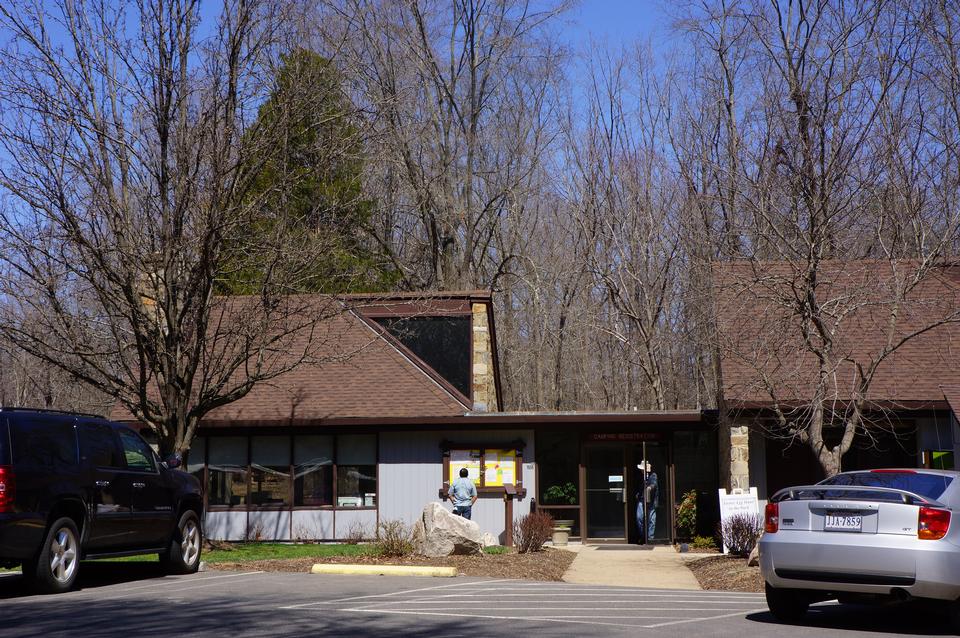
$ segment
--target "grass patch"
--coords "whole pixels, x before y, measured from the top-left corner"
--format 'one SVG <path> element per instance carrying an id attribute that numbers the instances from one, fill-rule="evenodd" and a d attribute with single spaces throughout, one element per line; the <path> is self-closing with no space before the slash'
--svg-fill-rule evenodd
<path id="1" fill-rule="evenodd" d="M 354 556 L 373 555 L 378 552 L 373 545 L 353 544 L 294 544 L 272 543 L 242 543 L 219 549 L 205 550 L 200 557 L 209 564 L 252 561 L 309 558 L 320 558 L 336 556 Z M 155 554 L 138 556 L 102 559 L 104 561 L 127 562 L 157 562 L 158 558 Z"/>
<path id="2" fill-rule="evenodd" d="M 495 545 L 485 547 L 483 551 L 487 554 L 496 555 L 505 554 L 511 552 L 511 548 L 504 546 Z"/>

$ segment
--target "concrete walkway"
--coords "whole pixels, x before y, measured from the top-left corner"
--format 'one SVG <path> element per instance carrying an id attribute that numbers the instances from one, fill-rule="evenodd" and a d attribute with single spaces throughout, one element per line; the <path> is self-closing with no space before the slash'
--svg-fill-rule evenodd
<path id="1" fill-rule="evenodd" d="M 577 552 L 577 556 L 563 576 L 563 581 L 571 583 L 645 588 L 701 590 L 700 586 L 693 574 L 685 565 L 703 555 L 678 553 L 672 546 L 656 546 L 652 549 L 645 549 L 631 545 L 583 545 L 570 543 L 565 549 Z"/>

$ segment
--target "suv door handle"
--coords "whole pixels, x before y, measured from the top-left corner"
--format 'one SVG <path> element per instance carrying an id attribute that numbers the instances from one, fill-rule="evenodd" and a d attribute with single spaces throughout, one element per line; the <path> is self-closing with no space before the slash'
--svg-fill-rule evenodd
<path id="1" fill-rule="evenodd" d="M 141 482 L 133 482 L 132 485 L 134 488 L 141 489 L 145 487 L 145 483 Z"/>
<path id="2" fill-rule="evenodd" d="M 102 488 L 109 487 L 110 483 L 110 481 L 101 480 L 97 480 L 96 482 L 95 480 L 95 485 Z"/>

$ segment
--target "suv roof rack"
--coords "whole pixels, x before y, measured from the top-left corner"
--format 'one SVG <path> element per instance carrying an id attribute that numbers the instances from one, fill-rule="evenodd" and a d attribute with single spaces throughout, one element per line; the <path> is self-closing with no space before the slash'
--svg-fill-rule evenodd
<path id="1" fill-rule="evenodd" d="M 82 416 L 102 419 L 106 418 L 102 415 L 97 414 L 64 410 L 38 408 L 20 407 L 0 406 L 0 412 L 32 412 L 78 416 Z"/>

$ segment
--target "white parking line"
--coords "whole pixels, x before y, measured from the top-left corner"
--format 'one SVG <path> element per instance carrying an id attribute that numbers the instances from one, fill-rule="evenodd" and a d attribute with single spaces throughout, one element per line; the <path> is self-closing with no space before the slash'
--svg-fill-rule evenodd
<path id="1" fill-rule="evenodd" d="M 599 622 L 570 619 L 562 619 L 554 617 L 540 617 L 534 618 L 521 616 L 487 615 L 440 612 L 419 612 L 396 610 L 349 609 L 343 611 L 354 613 L 371 613 L 397 615 L 428 616 L 439 617 L 454 617 L 460 619 L 474 618 L 481 619 L 529 621 L 595 625 L 631 628 L 635 628 L 639 625 L 624 623 Z"/>
<path id="2" fill-rule="evenodd" d="M 702 618 L 692 618 L 670 621 L 646 626 L 649 628 L 656 628 L 674 625 L 699 622 L 704 622 L 754 613 L 766 612 L 768 609 L 764 607 L 759 609 L 746 610 L 720 615 Z"/>
<path id="3" fill-rule="evenodd" d="M 463 586 L 463 582 L 445 585 L 393 592 L 382 594 L 378 594 L 343 598 L 326 601 L 319 601 L 279 607 L 279 609 L 299 609 L 319 605 L 328 605 L 359 600 L 386 598 L 427 591 Z M 511 579 L 501 579 L 503 580 L 483 581 L 484 584 L 503 582 L 507 582 Z"/>

